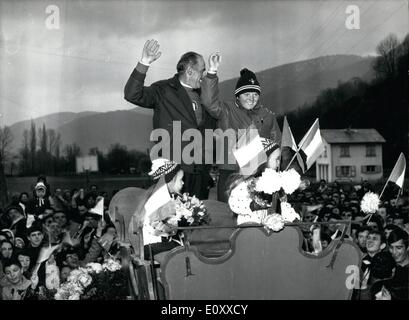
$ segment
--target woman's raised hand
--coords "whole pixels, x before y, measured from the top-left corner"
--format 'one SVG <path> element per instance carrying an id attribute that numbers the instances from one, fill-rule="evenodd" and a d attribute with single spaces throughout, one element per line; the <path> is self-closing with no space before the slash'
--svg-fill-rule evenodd
<path id="1" fill-rule="evenodd" d="M 218 52 L 213 52 L 209 57 L 209 71 L 212 72 L 217 72 L 218 69 L 220 65 L 221 61 L 221 54 Z"/>

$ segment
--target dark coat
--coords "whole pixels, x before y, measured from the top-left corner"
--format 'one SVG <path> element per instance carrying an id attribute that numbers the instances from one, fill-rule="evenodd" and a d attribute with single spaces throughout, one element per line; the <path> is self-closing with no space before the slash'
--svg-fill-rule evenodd
<path id="1" fill-rule="evenodd" d="M 204 138 L 204 129 L 214 129 L 216 122 L 205 110 L 202 123 L 198 125 L 196 120 L 191 101 L 188 94 L 179 81 L 177 73 L 173 78 L 156 82 L 149 86 L 144 86 L 144 83 L 148 67 L 139 63 L 132 73 L 125 86 L 124 95 L 125 100 L 141 107 L 152 109 L 154 110 L 153 121 L 153 128 L 156 129 L 162 128 L 168 130 L 170 137 L 170 159 L 180 163 L 180 160 L 173 157 L 173 121 L 181 121 L 181 134 L 188 129 L 199 129 Z M 181 164 L 184 171 L 189 173 L 193 172 L 193 165 L 186 165 L 182 160 Z M 181 152 L 190 141 L 182 142 Z M 204 158 L 204 142 L 202 145 L 202 162 Z"/>
<path id="2" fill-rule="evenodd" d="M 30 200 L 26 208 L 26 214 L 31 214 L 37 217 L 45 212 L 46 209 L 51 209 L 51 205 L 49 200 L 48 197 L 46 197 L 42 200 L 44 201 L 40 203 L 40 201 L 37 197 L 35 198 Z"/>
<path id="3" fill-rule="evenodd" d="M 250 125 L 254 125 L 258 130 L 260 137 L 268 138 L 273 140 L 280 145 L 281 141 L 281 133 L 276 120 L 275 115 L 272 111 L 258 104 L 251 110 L 246 110 L 232 101 L 223 101 L 219 100 L 218 78 L 215 74 L 207 74 L 202 81 L 202 104 L 211 115 L 218 120 L 218 127 L 224 131 L 228 129 L 234 129 L 238 139 L 238 129 L 247 129 Z M 232 158 L 232 146 L 228 146 L 227 141 L 219 138 L 218 143 L 224 143 L 224 163 L 219 165 L 219 168 L 225 170 L 239 170 L 238 164 L 228 164 L 228 157 Z"/>

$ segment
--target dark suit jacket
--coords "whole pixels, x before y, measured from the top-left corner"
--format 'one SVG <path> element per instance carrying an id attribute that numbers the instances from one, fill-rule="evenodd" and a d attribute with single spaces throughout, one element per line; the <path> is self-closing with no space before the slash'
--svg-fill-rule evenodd
<path id="1" fill-rule="evenodd" d="M 180 154 L 178 159 L 173 154 L 173 139 L 181 141 L 181 137 L 177 137 L 173 132 L 173 121 L 181 121 L 181 134 L 188 129 L 198 129 L 201 133 L 203 139 L 205 128 L 214 129 L 216 122 L 203 108 L 204 116 L 201 124 L 197 124 L 191 101 L 186 91 L 181 84 L 177 74 L 172 78 L 156 82 L 149 86 L 144 86 L 147 68 L 149 67 L 139 64 L 133 71 L 125 86 L 124 94 L 125 100 L 141 107 L 154 109 L 153 124 L 153 128 L 156 129 L 162 128 L 168 130 L 170 137 L 170 159 L 177 162 L 181 162 L 182 168 L 185 172 L 193 172 L 193 165 L 188 165 L 183 162 Z M 200 151 L 203 164 L 205 153 L 209 151 L 204 149 L 204 138 Z M 188 140 L 181 143 L 181 153 L 186 145 L 190 143 Z"/>

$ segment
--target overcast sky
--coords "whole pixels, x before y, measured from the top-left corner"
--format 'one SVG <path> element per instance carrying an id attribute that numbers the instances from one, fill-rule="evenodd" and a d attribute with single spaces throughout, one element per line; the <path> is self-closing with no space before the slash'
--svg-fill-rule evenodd
<path id="1" fill-rule="evenodd" d="M 223 54 L 219 75 L 222 80 L 238 76 L 240 68 L 246 67 L 256 72 L 279 65 L 331 54 L 375 55 L 375 46 L 390 33 L 395 33 L 401 41 L 408 31 L 408 0 L 368 1 L 253 1 L 236 0 L 214 1 L 163 1 L 159 0 L 149 1 L 53 1 L 12 1 L 0 0 L 0 114 L 0 126 L 60 111 L 106 111 L 120 109 L 129 109 L 135 107 L 123 100 L 123 88 L 130 74 L 140 57 L 146 39 L 158 39 L 163 54 L 152 66 L 148 74 L 147 83 L 174 76 L 177 59 L 186 51 L 197 51 L 207 58 L 210 53 L 217 50 Z M 345 9 L 350 5 L 357 5 L 360 11 L 360 30 L 348 30 L 344 24 L 348 16 Z M 46 13 L 46 7 L 53 4 L 59 8 L 59 29 L 47 29 L 46 20 L 51 13 Z"/>

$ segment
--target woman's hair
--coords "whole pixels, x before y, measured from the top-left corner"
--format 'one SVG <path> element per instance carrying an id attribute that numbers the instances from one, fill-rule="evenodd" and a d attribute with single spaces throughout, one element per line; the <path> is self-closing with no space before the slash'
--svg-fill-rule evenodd
<path id="1" fill-rule="evenodd" d="M 242 182 L 247 180 L 248 179 L 252 177 L 250 176 L 244 176 L 239 173 L 233 173 L 233 174 L 229 176 L 226 182 L 226 185 L 227 187 L 225 191 L 227 198 L 229 197 L 233 189 L 237 186 Z"/>
<path id="2" fill-rule="evenodd" d="M 22 268 L 22 266 L 20 262 L 16 257 L 12 257 L 12 258 L 6 260 L 3 264 L 3 269 L 7 269 L 6 268 L 11 266 L 12 265 L 17 265 L 21 270 Z"/>

